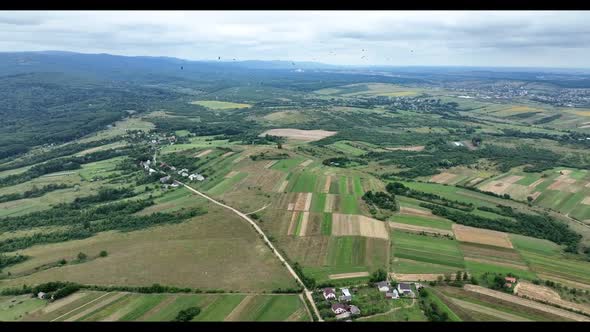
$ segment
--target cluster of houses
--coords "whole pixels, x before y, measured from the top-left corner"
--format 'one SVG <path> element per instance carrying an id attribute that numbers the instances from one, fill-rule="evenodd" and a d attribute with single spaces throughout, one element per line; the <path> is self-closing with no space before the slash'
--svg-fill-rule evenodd
<path id="1" fill-rule="evenodd" d="M 406 297 L 416 297 L 411 287 L 411 283 L 398 283 L 396 287 L 392 287 L 389 281 L 382 281 L 377 283 L 376 282 L 376 286 L 380 292 L 384 293 L 387 299 L 399 299 L 401 296 Z M 416 289 L 422 288 L 422 285 L 416 282 Z"/>
<path id="2" fill-rule="evenodd" d="M 357 306 L 348 304 L 345 302 L 350 302 L 352 299 L 352 294 L 348 288 L 341 288 L 341 295 L 338 297 L 335 288 L 323 288 L 323 294 L 324 298 L 328 301 L 338 300 L 339 302 L 333 303 L 331 307 L 332 312 L 335 314 L 337 319 L 342 319 L 350 317 L 352 315 L 360 315 L 361 311 Z"/>
<path id="3" fill-rule="evenodd" d="M 165 162 L 160 163 L 160 168 L 167 168 L 172 171 L 176 172 L 179 176 L 186 177 L 191 181 L 204 181 L 205 177 L 199 173 L 195 173 L 189 174 L 189 169 L 184 168 L 178 171 L 176 167 L 167 165 Z M 140 161 L 140 166 L 144 168 L 150 175 L 158 171 L 152 168 L 152 164 L 151 160 Z M 170 183 L 171 178 L 170 176 L 166 176 L 159 179 L 162 184 Z M 175 182 L 173 185 L 175 184 L 179 185 Z"/>
<path id="4" fill-rule="evenodd" d="M 340 295 L 338 295 L 335 288 L 324 288 L 322 291 L 325 300 L 330 301 L 338 301 L 331 304 L 331 311 L 335 314 L 337 319 L 342 319 L 361 314 L 360 310 L 357 306 L 348 304 L 352 299 L 351 291 L 347 288 L 340 288 Z M 378 290 L 388 299 L 398 299 L 401 297 L 407 297 L 414 298 L 415 296 L 413 289 L 412 291 L 411 283 L 398 283 L 396 287 L 392 287 L 389 281 L 382 281 L 375 284 Z M 419 290 L 423 286 L 419 283 L 415 283 L 416 289 Z"/>

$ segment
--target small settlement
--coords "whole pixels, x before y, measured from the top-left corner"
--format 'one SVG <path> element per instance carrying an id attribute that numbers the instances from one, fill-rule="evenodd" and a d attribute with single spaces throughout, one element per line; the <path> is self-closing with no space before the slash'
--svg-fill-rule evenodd
<path id="1" fill-rule="evenodd" d="M 361 315 L 361 308 L 351 303 L 357 290 L 353 288 L 340 288 L 338 292 L 336 288 L 328 287 L 321 290 L 324 300 L 331 304 L 331 310 L 334 314 L 336 319 L 340 320 Z M 402 298 L 415 298 L 416 296 L 412 288 L 412 283 L 402 282 L 393 287 L 388 280 L 375 283 L 374 285 L 383 296 L 387 299 L 395 300 Z M 423 287 L 420 283 L 414 283 L 415 289 L 418 290 Z"/>

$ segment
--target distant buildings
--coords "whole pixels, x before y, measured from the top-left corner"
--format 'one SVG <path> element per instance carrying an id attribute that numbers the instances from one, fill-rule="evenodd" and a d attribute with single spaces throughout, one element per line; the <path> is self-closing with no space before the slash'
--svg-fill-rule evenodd
<path id="1" fill-rule="evenodd" d="M 323 291 L 323 295 L 326 300 L 335 300 L 336 298 L 336 293 L 334 288 L 324 288 Z"/>
<path id="2" fill-rule="evenodd" d="M 389 292 L 390 288 L 390 283 L 387 281 L 383 281 L 376 283 L 376 285 L 380 292 Z"/>

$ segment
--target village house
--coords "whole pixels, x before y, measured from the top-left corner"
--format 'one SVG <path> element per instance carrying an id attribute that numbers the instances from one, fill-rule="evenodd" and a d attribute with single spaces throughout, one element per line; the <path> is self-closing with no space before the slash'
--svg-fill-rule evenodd
<path id="1" fill-rule="evenodd" d="M 513 277 L 505 277 L 506 284 L 505 285 L 506 287 L 511 288 L 517 281 L 517 279 Z"/>
<path id="2" fill-rule="evenodd" d="M 348 288 L 341 288 L 342 295 L 339 298 L 340 301 L 350 301 L 352 300 L 352 296 Z"/>
<path id="3" fill-rule="evenodd" d="M 169 170 L 176 171 L 176 167 L 172 166 L 168 167 L 171 169 Z"/>
<path id="4" fill-rule="evenodd" d="M 334 288 L 324 288 L 323 291 L 323 295 L 326 300 L 334 300 L 336 299 L 336 295 L 335 290 Z"/>
<path id="5" fill-rule="evenodd" d="M 170 181 L 171 177 L 170 176 L 167 176 L 160 178 L 160 182 L 162 183 L 166 183 Z"/>
<path id="6" fill-rule="evenodd" d="M 396 289 L 394 289 L 390 292 L 387 292 L 385 295 L 386 298 L 389 299 L 399 299 L 399 295 Z"/>
<path id="7" fill-rule="evenodd" d="M 390 285 L 388 281 L 383 281 L 376 283 L 376 285 L 380 292 L 389 292 L 390 288 Z"/>
<path id="8" fill-rule="evenodd" d="M 176 180 L 172 183 L 171 187 L 175 187 L 174 188 L 179 186 L 180 185 Z"/>
<path id="9" fill-rule="evenodd" d="M 406 295 L 413 296 L 413 294 L 410 283 L 399 283 L 397 287 L 397 290 L 400 295 Z"/>
<path id="10" fill-rule="evenodd" d="M 181 176 L 186 177 L 190 175 L 186 172 L 182 172 L 181 175 Z"/>
<path id="11" fill-rule="evenodd" d="M 331 308 L 334 313 L 334 314 L 338 315 L 344 313 L 348 311 L 346 305 L 339 303 L 336 303 L 332 304 Z"/>
<path id="12" fill-rule="evenodd" d="M 193 174 L 192 173 L 189 177 L 189 180 L 194 181 L 192 180 L 203 181 L 204 179 L 205 178 L 201 175 L 197 173 Z"/>
<path id="13" fill-rule="evenodd" d="M 157 171 L 151 168 L 150 167 L 148 171 L 150 175 L 156 172 Z"/>

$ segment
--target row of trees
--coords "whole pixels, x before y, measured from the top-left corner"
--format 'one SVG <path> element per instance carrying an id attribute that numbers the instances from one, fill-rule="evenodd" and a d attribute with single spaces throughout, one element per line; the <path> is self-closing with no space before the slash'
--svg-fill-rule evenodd
<path id="1" fill-rule="evenodd" d="M 61 184 L 50 184 L 44 186 L 40 188 L 34 186 L 29 190 L 22 192 L 18 192 L 4 195 L 0 196 L 0 203 L 22 199 L 40 197 L 47 193 L 57 190 L 70 188 L 75 185 Z"/>
<path id="2" fill-rule="evenodd" d="M 466 203 L 455 200 L 450 200 L 435 194 L 423 192 L 406 187 L 403 183 L 397 182 L 387 183 L 386 189 L 389 193 L 394 194 L 401 195 L 436 204 L 445 206 L 464 211 L 473 211 L 473 203 Z"/>

